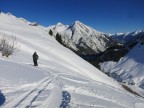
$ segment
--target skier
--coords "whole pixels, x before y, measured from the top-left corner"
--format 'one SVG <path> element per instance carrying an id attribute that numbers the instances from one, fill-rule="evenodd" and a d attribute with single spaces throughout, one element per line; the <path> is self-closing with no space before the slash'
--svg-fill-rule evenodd
<path id="1" fill-rule="evenodd" d="M 33 57 L 34 66 L 38 66 L 38 65 L 37 61 L 39 57 L 36 52 L 34 52 Z"/>

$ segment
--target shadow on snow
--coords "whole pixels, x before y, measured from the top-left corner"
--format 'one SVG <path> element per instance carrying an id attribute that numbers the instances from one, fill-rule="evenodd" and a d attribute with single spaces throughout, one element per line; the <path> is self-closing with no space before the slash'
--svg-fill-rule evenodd
<path id="1" fill-rule="evenodd" d="M 71 99 L 71 95 L 66 91 L 63 91 L 62 94 L 62 102 L 60 106 L 60 108 L 70 108 L 70 105 L 69 104 Z"/>
<path id="2" fill-rule="evenodd" d="M 0 92 L 0 106 L 4 104 L 5 100 L 6 100 L 5 97 L 1 91 Z"/>

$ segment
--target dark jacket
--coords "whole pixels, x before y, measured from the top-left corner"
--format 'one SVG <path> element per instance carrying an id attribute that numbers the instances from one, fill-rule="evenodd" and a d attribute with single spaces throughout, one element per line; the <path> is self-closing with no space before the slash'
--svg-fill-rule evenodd
<path id="1" fill-rule="evenodd" d="M 36 52 L 33 54 L 33 59 L 36 60 L 38 60 L 39 57 Z"/>

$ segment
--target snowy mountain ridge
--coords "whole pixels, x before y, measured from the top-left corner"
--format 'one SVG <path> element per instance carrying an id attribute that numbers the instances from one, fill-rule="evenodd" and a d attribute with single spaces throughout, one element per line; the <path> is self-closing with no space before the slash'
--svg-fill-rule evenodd
<path id="1" fill-rule="evenodd" d="M 135 30 L 137 31 L 126 33 L 117 33 L 114 35 L 112 35 L 113 38 L 120 42 L 125 43 L 129 43 L 134 41 L 140 37 L 140 36 L 144 35 L 144 29 L 143 31 L 141 30 Z"/>
<path id="2" fill-rule="evenodd" d="M 64 45 L 71 49 L 75 51 L 79 54 L 83 54 L 98 53 L 103 52 L 109 45 L 110 41 L 110 37 L 108 37 L 108 35 L 101 32 L 99 32 L 88 26 L 84 24 L 79 21 L 75 21 L 74 23 L 69 26 L 65 26 L 62 24 L 58 24 L 54 27 L 51 28 L 55 34 L 58 33 L 61 35 L 62 41 Z"/>
<path id="3" fill-rule="evenodd" d="M 58 23 L 54 26 L 54 30 L 56 30 L 58 32 L 62 32 L 68 28 L 68 25 L 63 25 L 63 24 L 59 22 L 60 23 Z"/>

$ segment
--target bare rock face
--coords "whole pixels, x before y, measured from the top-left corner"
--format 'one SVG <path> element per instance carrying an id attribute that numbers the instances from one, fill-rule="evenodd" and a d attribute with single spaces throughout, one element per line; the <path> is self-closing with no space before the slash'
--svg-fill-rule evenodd
<path id="1" fill-rule="evenodd" d="M 36 26 L 40 25 L 36 22 L 33 22 L 28 24 L 31 26 Z"/>

